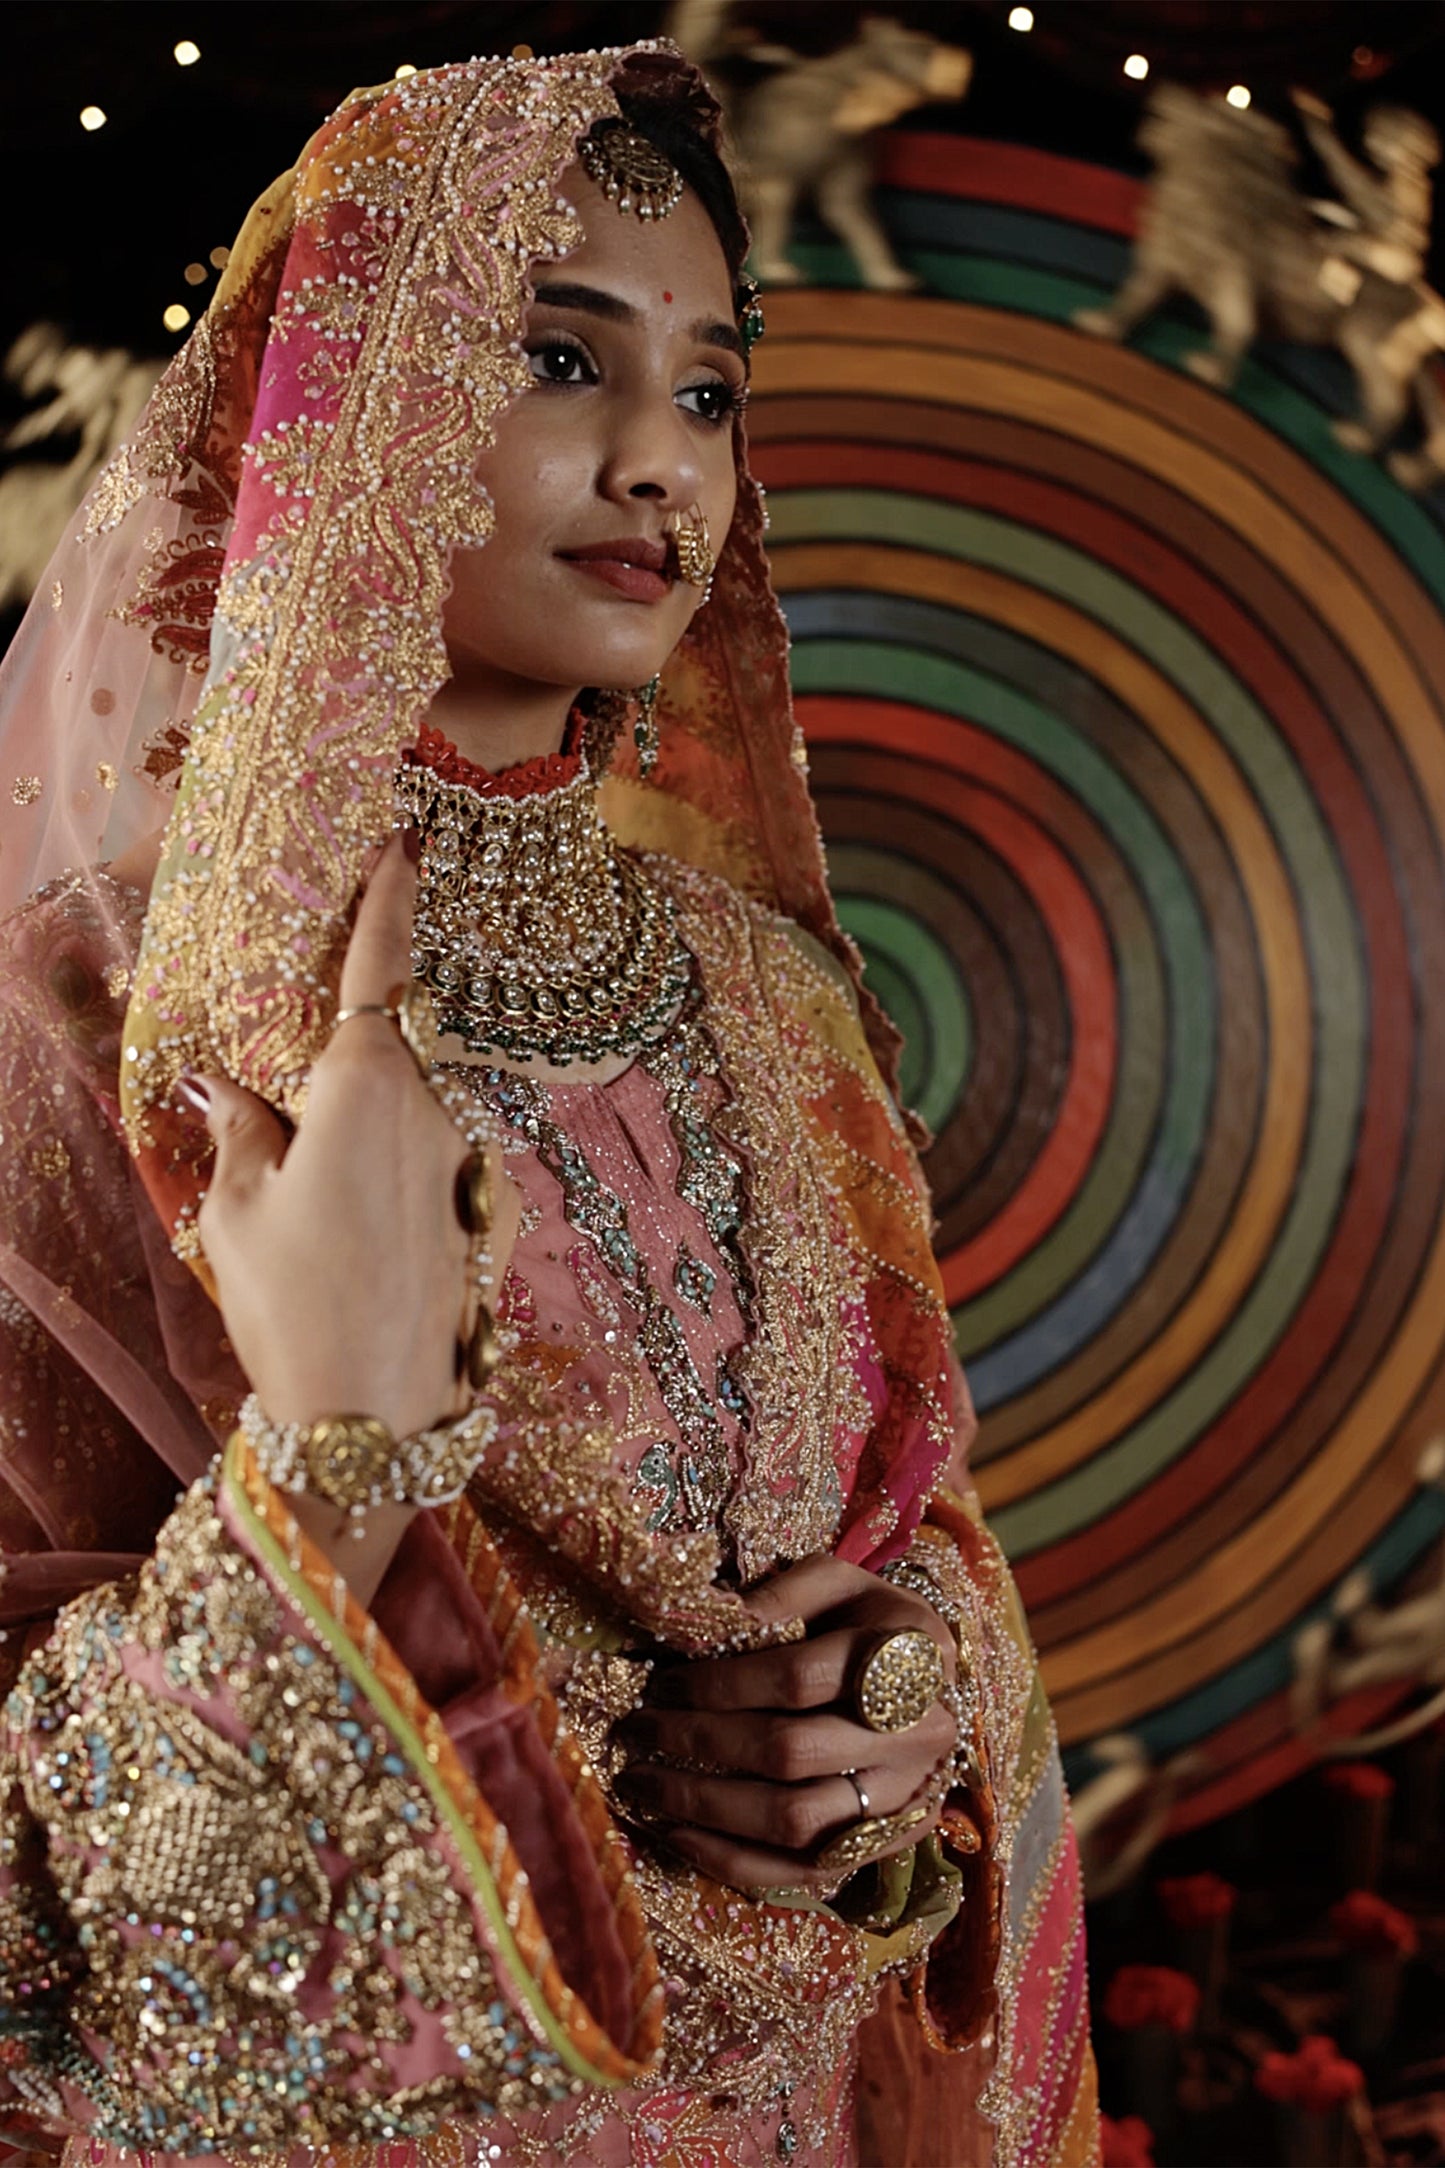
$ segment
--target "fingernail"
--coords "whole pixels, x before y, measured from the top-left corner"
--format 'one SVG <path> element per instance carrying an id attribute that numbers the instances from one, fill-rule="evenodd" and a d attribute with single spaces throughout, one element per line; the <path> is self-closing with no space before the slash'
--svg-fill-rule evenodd
<path id="1" fill-rule="evenodd" d="M 412 864 L 419 864 L 421 853 L 421 835 L 419 829 L 409 824 L 402 830 L 403 848 L 406 856 Z"/>
<path id="2" fill-rule="evenodd" d="M 187 1072 L 179 1078 L 174 1087 L 173 1097 L 186 1108 L 204 1118 L 208 1116 L 210 1109 L 210 1095 L 208 1089 L 191 1074 Z"/>

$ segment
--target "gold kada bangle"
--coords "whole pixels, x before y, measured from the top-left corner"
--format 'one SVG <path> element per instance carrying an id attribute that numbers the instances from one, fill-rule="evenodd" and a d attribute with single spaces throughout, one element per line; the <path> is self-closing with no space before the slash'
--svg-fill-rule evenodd
<path id="1" fill-rule="evenodd" d="M 386 1505 L 439 1506 L 460 1497 L 496 1433 L 499 1418 L 491 1407 L 481 1402 L 454 1418 L 397 1440 L 384 1422 L 365 1414 L 330 1415 L 307 1424 L 273 1425 L 252 1393 L 240 1408 L 239 1430 L 261 1471 L 277 1488 L 323 1497 L 361 1522 L 370 1509 Z"/>

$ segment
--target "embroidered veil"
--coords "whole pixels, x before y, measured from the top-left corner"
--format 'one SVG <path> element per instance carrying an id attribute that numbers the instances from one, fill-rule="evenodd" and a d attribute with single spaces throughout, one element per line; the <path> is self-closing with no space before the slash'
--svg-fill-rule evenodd
<path id="1" fill-rule="evenodd" d="M 13 906 L 52 883 L 49 909 L 15 914 L 1 935 L 12 1026 L 0 1035 L 0 1118 L 8 1132 L 1 1240 L 1 1615 L 11 1676 L 63 1602 L 125 1579 L 148 1557 L 178 1490 L 201 1479 L 234 1406 L 235 1366 L 201 1282 L 193 1221 L 206 1167 L 169 1097 L 182 1069 L 220 1066 L 294 1115 L 335 1010 L 340 950 L 366 850 L 391 826 L 393 775 L 446 671 L 439 624 L 450 550 L 486 546 L 491 514 L 472 467 L 498 415 L 528 380 L 518 341 L 534 263 L 565 255 L 577 228 L 558 187 L 580 137 L 625 94 L 683 105 L 714 135 L 718 113 L 697 76 L 664 46 L 541 61 L 481 60 L 354 94 L 251 211 L 211 307 L 63 542 L 0 674 L 0 901 Z M 662 675 L 659 765 L 646 783 L 624 752 L 603 799 L 614 832 L 722 882 L 834 958 L 775 1025 L 799 1073 L 800 1133 L 828 1174 L 828 1213 L 889 1387 L 886 1409 L 854 1462 L 833 1546 L 840 1557 L 879 1567 L 929 1531 L 955 1549 L 979 1664 L 1010 1683 L 979 1719 L 987 1856 L 972 1867 L 963 1921 L 913 1986 L 928 2037 L 977 2049 L 969 2094 L 993 2064 L 1001 2162 L 1084 2163 L 1092 2147 L 1075 1874 L 1042 1697 L 1004 1571 L 966 1503 L 934 1495 L 967 1427 L 915 1159 L 885 1089 L 896 1046 L 834 917 L 787 688 L 787 634 L 766 574 L 762 508 L 739 427 L 739 501 L 710 597 Z M 547 1974 L 550 1913 L 498 1927 L 486 1892 L 520 1868 L 502 1831 L 492 1881 L 467 1850 L 485 1813 L 463 1771 L 438 1811 L 450 1886 L 470 1893 L 504 2006 L 554 2058 L 575 2021 L 573 2074 L 609 2083 L 644 2071 L 656 2033 L 650 1955 L 599 1797 L 558 1746 L 550 1702 L 515 1649 L 510 1676 L 572 1792 L 555 1825 L 594 1904 L 600 1987 L 578 2017 L 577 1969 Z M 679 1648 L 718 1645 L 730 1612 L 697 1551 L 692 1608 L 648 1603 L 645 1568 L 609 1559 L 575 1512 L 535 1531 Z M 316 1566 L 286 1568 L 275 1502 L 223 1484 L 209 1527 L 257 1572 L 319 1662 Z M 361 1690 L 412 1775 L 451 1752 L 434 1716 L 414 1715 L 419 1758 L 408 1764 L 407 1683 L 382 1652 Z M 123 864 L 164 823 L 162 859 L 143 918 L 134 886 L 86 868 Z M 1005 1890 L 1002 1862 L 1027 1821 L 1034 1851 Z M 786 1415 L 775 1408 L 771 1444 L 758 1467 L 787 1468 Z M 274 2127 L 273 2144 L 321 2132 L 303 2119 Z M 341 2136 L 381 2135 L 370 2106 Z"/>

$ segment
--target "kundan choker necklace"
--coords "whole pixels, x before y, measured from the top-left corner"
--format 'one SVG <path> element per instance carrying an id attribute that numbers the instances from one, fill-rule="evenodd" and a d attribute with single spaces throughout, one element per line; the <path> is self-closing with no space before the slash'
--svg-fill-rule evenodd
<path id="1" fill-rule="evenodd" d="M 470 1051 L 563 1065 L 634 1056 L 663 1037 L 690 981 L 690 957 L 676 929 L 674 904 L 634 856 L 620 849 L 602 821 L 585 752 L 528 767 L 544 786 L 522 791 L 520 771 L 497 780 L 458 755 L 439 734 L 424 726 L 419 747 L 405 756 L 397 778 L 397 806 L 421 834 L 420 883 L 414 929 L 414 969 L 435 995 L 442 1032 L 459 1035 Z"/>

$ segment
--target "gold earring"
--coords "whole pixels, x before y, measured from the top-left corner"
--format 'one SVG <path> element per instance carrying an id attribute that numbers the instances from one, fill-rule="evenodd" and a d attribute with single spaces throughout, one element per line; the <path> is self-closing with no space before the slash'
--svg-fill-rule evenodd
<path id="1" fill-rule="evenodd" d="M 706 518 L 699 505 L 693 504 L 673 517 L 669 528 L 674 544 L 680 576 L 686 584 L 708 591 L 718 559 L 712 548 Z"/>
<path id="2" fill-rule="evenodd" d="M 640 776 L 645 780 L 650 776 L 656 764 L 659 750 L 659 733 L 656 715 L 656 708 L 660 679 L 655 675 L 635 693 L 637 706 L 633 732 Z"/>

